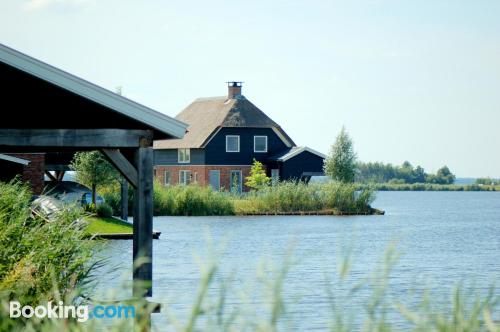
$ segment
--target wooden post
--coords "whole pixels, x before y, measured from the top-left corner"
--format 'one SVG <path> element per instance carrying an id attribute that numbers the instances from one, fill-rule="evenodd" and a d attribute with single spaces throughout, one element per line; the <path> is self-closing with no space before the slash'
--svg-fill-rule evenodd
<path id="1" fill-rule="evenodd" d="M 138 298 L 141 297 L 152 296 L 152 239 L 153 203 L 153 150 L 149 141 L 143 139 L 142 146 L 136 149 L 134 158 L 135 168 L 137 169 L 138 181 L 134 194 L 133 239 L 133 257 L 134 261 L 133 282 L 133 295 Z"/>
<path id="2" fill-rule="evenodd" d="M 126 179 L 122 177 L 121 184 L 121 219 L 125 221 L 129 220 L 128 219 L 128 183 Z"/>

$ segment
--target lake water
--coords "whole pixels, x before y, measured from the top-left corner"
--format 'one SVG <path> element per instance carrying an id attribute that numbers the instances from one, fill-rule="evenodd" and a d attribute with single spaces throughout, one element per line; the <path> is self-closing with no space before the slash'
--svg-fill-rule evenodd
<path id="1" fill-rule="evenodd" d="M 385 216 L 352 216 L 346 217 L 324 216 L 202 217 L 159 217 L 154 219 L 154 228 L 162 232 L 161 239 L 154 241 L 154 300 L 168 304 L 172 313 L 182 322 L 194 301 L 199 281 L 199 265 L 195 257 L 208 257 L 206 235 L 210 233 L 214 248 L 219 248 L 220 276 L 234 275 L 232 295 L 228 298 L 229 308 L 244 303 L 263 305 L 259 283 L 254 281 L 263 262 L 279 268 L 290 249 L 294 260 L 285 283 L 284 291 L 287 313 L 283 319 L 282 327 L 301 329 L 326 329 L 331 321 L 330 302 L 325 289 L 337 271 L 340 252 L 352 246 L 354 255 L 352 271 L 347 283 L 341 285 L 334 282 L 333 290 L 340 296 L 352 285 L 361 281 L 378 266 L 385 249 L 393 242 L 401 256 L 389 279 L 391 299 L 411 304 L 420 298 L 419 293 L 423 288 L 430 288 L 438 299 L 448 302 L 451 288 L 458 282 L 465 281 L 465 287 L 484 294 L 491 283 L 500 281 L 500 192 L 379 192 L 373 206 L 387 211 Z M 99 289 L 104 290 L 119 285 L 118 280 L 131 280 L 132 241 L 109 241 L 103 253 L 113 263 L 98 271 L 101 277 Z M 348 312 L 360 313 L 369 296 L 369 291 L 361 290 L 356 296 L 344 298 L 343 305 Z M 168 330 L 166 318 L 161 314 L 154 314 L 153 325 Z M 211 292 L 217 292 L 218 284 L 212 286 Z M 122 298 L 130 295 L 125 293 L 119 294 Z M 391 318 L 398 324 L 397 315 Z M 247 297 L 240 296 L 243 289 Z"/>

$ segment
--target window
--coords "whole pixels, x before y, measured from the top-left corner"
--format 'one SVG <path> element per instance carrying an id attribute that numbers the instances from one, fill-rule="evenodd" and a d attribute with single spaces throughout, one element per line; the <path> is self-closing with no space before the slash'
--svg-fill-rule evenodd
<path id="1" fill-rule="evenodd" d="M 241 193 L 242 191 L 242 171 L 240 170 L 231 170 L 230 173 L 230 192 L 235 193 Z"/>
<path id="2" fill-rule="evenodd" d="M 267 152 L 267 136 L 254 136 L 254 152 Z"/>
<path id="3" fill-rule="evenodd" d="M 178 162 L 181 163 L 189 163 L 190 161 L 190 149 L 178 149 Z"/>
<path id="4" fill-rule="evenodd" d="M 240 137 L 237 135 L 227 135 L 226 138 L 226 152 L 240 152 Z"/>
<path id="5" fill-rule="evenodd" d="M 213 190 L 218 191 L 220 190 L 220 170 L 209 170 L 209 182 Z"/>
<path id="6" fill-rule="evenodd" d="M 276 185 L 279 181 L 279 169 L 271 169 L 271 173 L 272 185 Z"/>
<path id="7" fill-rule="evenodd" d="M 179 184 L 183 185 L 187 185 L 190 184 L 191 176 L 191 172 L 186 170 L 182 170 L 180 171 L 179 172 Z"/>
<path id="8" fill-rule="evenodd" d="M 164 185 L 170 185 L 171 183 L 171 172 L 169 171 L 165 171 L 164 174 Z"/>
<path id="9" fill-rule="evenodd" d="M 196 172 L 194 172 L 193 181 L 195 183 L 199 182 L 198 181 L 198 173 Z"/>

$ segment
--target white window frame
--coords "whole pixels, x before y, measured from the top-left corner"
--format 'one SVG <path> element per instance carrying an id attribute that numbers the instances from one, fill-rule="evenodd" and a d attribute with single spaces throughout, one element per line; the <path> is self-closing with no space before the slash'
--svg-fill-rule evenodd
<path id="1" fill-rule="evenodd" d="M 182 185 L 189 185 L 190 183 L 191 171 L 189 170 L 179 170 L 179 184 Z M 182 179 L 182 174 L 187 174 L 186 177 L 186 182 L 183 182 Z"/>
<path id="2" fill-rule="evenodd" d="M 255 136 L 254 137 L 254 153 L 267 153 L 268 151 L 268 136 L 264 135 L 257 135 Z M 265 138 L 265 150 L 259 151 L 256 150 L 256 139 L 258 138 Z"/>
<path id="3" fill-rule="evenodd" d="M 226 152 L 229 153 L 239 153 L 240 151 L 240 136 L 238 135 L 226 135 Z M 231 138 L 237 138 L 238 142 L 238 147 L 237 151 L 228 151 L 228 139 Z"/>
<path id="4" fill-rule="evenodd" d="M 190 149 L 188 148 L 181 148 L 183 149 L 178 149 L 178 163 L 190 163 Z M 181 150 L 184 151 L 184 156 L 187 156 L 187 160 L 181 160 Z M 187 155 L 186 153 L 187 151 Z"/>
<path id="5" fill-rule="evenodd" d="M 172 179 L 172 172 L 169 170 L 165 170 L 164 173 L 164 185 L 166 186 L 171 185 Z M 167 173 L 169 173 L 169 182 L 165 181 L 167 180 Z"/>

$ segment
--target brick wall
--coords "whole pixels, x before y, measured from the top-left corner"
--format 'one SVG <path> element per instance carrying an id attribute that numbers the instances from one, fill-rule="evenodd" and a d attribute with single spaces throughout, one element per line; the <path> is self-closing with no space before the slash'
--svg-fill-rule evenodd
<path id="1" fill-rule="evenodd" d="M 23 166 L 22 180 L 29 183 L 32 189 L 34 195 L 38 195 L 42 193 L 44 188 L 44 181 L 45 159 L 45 153 L 39 153 L 30 154 L 26 153 L 24 154 L 18 153 L 20 154 L 8 154 L 15 157 L 23 159 L 30 161 L 29 165 Z"/>
<path id="2" fill-rule="evenodd" d="M 242 171 L 243 191 L 248 191 L 249 189 L 244 185 L 245 181 L 245 177 L 249 175 L 251 167 L 250 165 L 246 166 L 227 166 L 205 165 L 194 166 L 190 165 L 180 166 L 155 166 L 156 177 L 163 185 L 165 180 L 164 176 L 166 171 L 170 171 L 171 177 L 171 184 L 174 185 L 179 183 L 179 171 L 184 170 L 191 171 L 191 180 L 194 181 L 195 174 L 196 172 L 197 183 L 201 185 L 209 185 L 209 170 L 220 170 L 220 186 L 226 190 L 230 189 L 230 171 L 234 170 L 238 170 Z"/>

